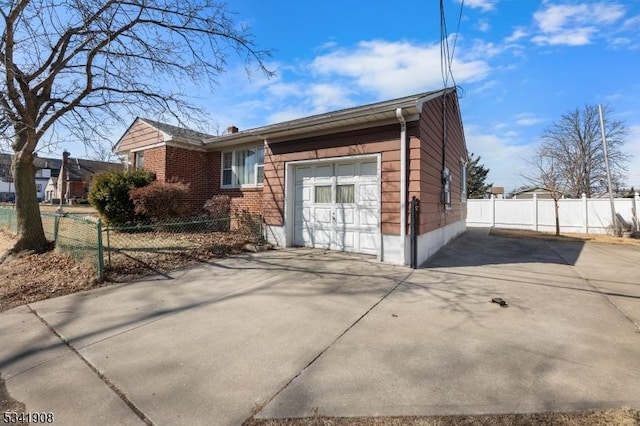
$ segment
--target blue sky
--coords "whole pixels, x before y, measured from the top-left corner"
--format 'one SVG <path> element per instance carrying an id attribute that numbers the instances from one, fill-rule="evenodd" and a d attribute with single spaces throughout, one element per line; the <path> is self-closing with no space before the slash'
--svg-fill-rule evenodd
<path id="1" fill-rule="evenodd" d="M 624 120 L 631 130 L 624 150 L 635 155 L 629 165 L 627 184 L 640 187 L 640 4 L 637 0 L 599 1 L 544 0 L 540 1 L 499 0 L 466 0 L 463 7 L 452 70 L 456 81 L 462 89 L 461 107 L 469 151 L 480 155 L 490 171 L 489 181 L 510 190 L 525 183 L 519 175 L 525 170 L 526 160 L 538 142 L 541 131 L 567 111 L 589 104 L 609 104 L 615 109 L 615 118 Z M 229 4 L 237 13 L 238 22 L 249 25 L 259 46 L 275 50 L 268 64 L 278 75 L 270 80 L 256 72 L 247 78 L 241 61 L 230 60 L 215 92 L 204 95 L 185 86 L 212 115 L 210 133 L 234 125 L 245 129 L 324 112 L 441 88 L 439 5 L 437 1 L 406 0 L 398 3 L 383 1 L 353 2 L 329 0 L 301 2 L 289 0 L 243 0 Z M 449 0 L 444 3 L 451 44 L 456 33 L 461 4 L 460 0 Z"/>

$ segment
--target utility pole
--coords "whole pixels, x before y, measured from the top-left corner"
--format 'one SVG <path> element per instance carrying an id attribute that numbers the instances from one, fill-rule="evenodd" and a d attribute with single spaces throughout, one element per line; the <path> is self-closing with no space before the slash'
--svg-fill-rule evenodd
<path id="1" fill-rule="evenodd" d="M 604 153 L 604 157 L 607 177 L 609 197 L 610 201 L 611 212 L 614 230 L 614 236 L 620 236 L 617 218 L 616 214 L 615 209 L 614 199 L 612 189 L 611 175 L 609 163 L 608 151 L 606 139 L 602 109 L 601 105 L 599 103 L 598 107 L 602 140 Z"/>

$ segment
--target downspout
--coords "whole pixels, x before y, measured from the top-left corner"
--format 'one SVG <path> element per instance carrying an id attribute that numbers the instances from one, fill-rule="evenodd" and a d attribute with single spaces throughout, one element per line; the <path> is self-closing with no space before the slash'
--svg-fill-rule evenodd
<path id="1" fill-rule="evenodd" d="M 407 194 L 407 146 L 406 121 L 401 108 L 396 108 L 396 115 L 401 125 L 400 140 L 400 149 L 401 153 L 400 157 L 401 165 L 400 188 L 400 231 L 399 233 L 401 241 L 403 253 L 402 259 L 404 264 L 406 257 L 406 238 L 407 218 L 406 214 Z"/>

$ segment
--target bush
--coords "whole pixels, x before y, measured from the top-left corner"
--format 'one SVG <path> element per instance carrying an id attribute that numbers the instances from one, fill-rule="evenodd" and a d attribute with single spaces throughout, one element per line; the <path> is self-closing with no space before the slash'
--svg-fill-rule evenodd
<path id="1" fill-rule="evenodd" d="M 206 201 L 203 207 L 207 215 L 211 218 L 215 220 L 215 222 L 212 226 L 212 231 L 229 231 L 230 225 L 231 197 L 224 195 L 216 195 Z"/>
<path id="2" fill-rule="evenodd" d="M 97 209 L 101 216 L 108 224 L 115 225 L 123 225 L 132 223 L 142 218 L 136 217 L 134 205 L 129 196 L 130 189 L 143 187 L 155 180 L 155 174 L 151 172 L 143 170 L 129 170 L 125 171 L 113 170 L 97 174 L 93 178 L 90 191 L 88 197 L 89 202 Z"/>
<path id="3" fill-rule="evenodd" d="M 134 188 L 129 191 L 129 196 L 133 203 L 135 214 L 139 216 L 143 216 L 153 221 L 160 222 L 168 221 L 175 218 L 183 218 L 191 215 L 191 207 L 188 201 L 189 191 L 189 185 L 181 183 L 165 183 L 156 181 L 146 186 L 138 188 Z"/>

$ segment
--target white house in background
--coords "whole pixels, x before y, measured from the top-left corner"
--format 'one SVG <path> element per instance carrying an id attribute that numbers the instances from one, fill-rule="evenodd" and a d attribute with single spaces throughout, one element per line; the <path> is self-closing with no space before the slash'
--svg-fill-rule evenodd
<path id="1" fill-rule="evenodd" d="M 69 157 L 69 153 L 65 151 L 62 159 L 35 157 L 34 164 L 36 171 L 35 181 L 38 201 L 50 201 L 61 198 L 63 190 L 68 200 L 77 199 L 86 199 L 91 179 L 95 173 L 113 169 L 121 169 L 125 166 L 120 163 L 113 163 L 73 158 Z M 0 154 L 0 202 L 15 201 L 15 188 L 11 172 L 11 164 L 13 156 L 9 154 Z M 66 176 L 64 189 L 58 186 L 60 173 Z"/>

